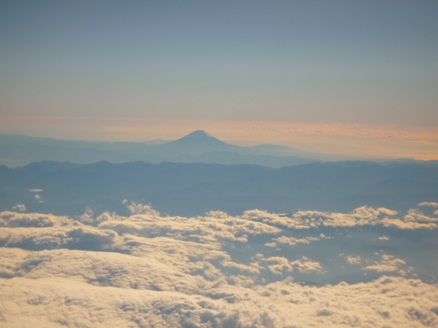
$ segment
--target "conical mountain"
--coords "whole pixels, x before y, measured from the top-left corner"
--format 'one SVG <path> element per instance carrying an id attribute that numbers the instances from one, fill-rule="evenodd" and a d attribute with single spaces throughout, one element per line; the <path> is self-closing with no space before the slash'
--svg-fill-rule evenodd
<path id="1" fill-rule="evenodd" d="M 241 147 L 228 144 L 212 136 L 206 132 L 202 130 L 197 130 L 179 139 L 163 144 L 160 148 L 173 153 L 180 153 L 199 154 L 207 152 L 230 151 L 235 151 L 240 149 Z"/>
<path id="2" fill-rule="evenodd" d="M 217 145 L 225 146 L 229 146 L 229 145 L 223 142 L 204 131 L 202 130 L 197 130 L 183 137 L 172 142 L 171 141 L 172 144 L 187 145 L 198 145 L 219 146 Z"/>

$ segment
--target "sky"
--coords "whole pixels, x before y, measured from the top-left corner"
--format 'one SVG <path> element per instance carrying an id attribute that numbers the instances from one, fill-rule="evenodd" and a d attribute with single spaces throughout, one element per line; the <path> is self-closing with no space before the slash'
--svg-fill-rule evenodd
<path id="1" fill-rule="evenodd" d="M 354 135 L 366 146 L 363 153 L 373 156 L 411 157 L 419 159 L 436 159 L 438 155 L 438 1 L 183 1 L 0 1 L 0 132 L 69 139 L 141 141 L 156 139 L 173 139 L 197 129 L 204 129 L 222 139 L 250 143 L 276 142 L 312 151 L 319 148 L 326 152 L 348 153 L 357 148 L 347 135 L 358 126 L 369 131 L 368 136 Z M 276 126 L 285 126 L 271 133 L 243 134 L 255 126 L 270 131 Z M 376 131 L 388 131 L 396 140 L 387 144 L 387 139 L 376 138 Z M 297 126 L 309 128 L 299 136 L 293 132 Z M 313 131 L 335 131 L 340 131 L 332 141 L 333 134 Z"/>

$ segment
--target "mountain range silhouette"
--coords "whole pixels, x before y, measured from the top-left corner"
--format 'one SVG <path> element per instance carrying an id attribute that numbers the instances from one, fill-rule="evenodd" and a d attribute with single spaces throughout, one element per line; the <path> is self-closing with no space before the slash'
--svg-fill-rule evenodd
<path id="1" fill-rule="evenodd" d="M 159 163 L 163 161 L 189 163 L 215 163 L 228 165 L 235 164 L 252 164 L 273 167 L 279 167 L 312 162 L 316 160 L 315 156 L 307 159 L 307 155 L 289 147 L 266 144 L 252 147 L 244 147 L 230 144 L 222 141 L 201 130 L 197 130 L 177 140 L 157 143 L 123 142 L 97 142 L 62 140 L 6 135 L 0 135 L 0 163 L 9 167 L 22 166 L 36 161 L 51 160 L 62 162 L 67 161 L 80 164 L 90 164 L 104 160 L 113 163 L 121 163 L 140 160 L 151 163 Z"/>

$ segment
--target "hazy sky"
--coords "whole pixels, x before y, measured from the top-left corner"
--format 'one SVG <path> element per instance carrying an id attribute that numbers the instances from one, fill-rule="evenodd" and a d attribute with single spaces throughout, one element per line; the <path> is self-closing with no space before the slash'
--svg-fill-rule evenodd
<path id="1" fill-rule="evenodd" d="M 176 120 L 303 122 L 385 124 L 438 129 L 438 1 L 396 1 L 96 1 L 0 1 L 0 112 L 3 122 L 14 121 L 0 127 L 5 133 L 50 134 L 50 128 L 38 128 L 46 118 L 104 119 L 115 118 Z M 26 130 L 25 121 L 34 120 L 33 130 Z M 76 137 L 81 137 L 80 127 L 76 126 Z"/>

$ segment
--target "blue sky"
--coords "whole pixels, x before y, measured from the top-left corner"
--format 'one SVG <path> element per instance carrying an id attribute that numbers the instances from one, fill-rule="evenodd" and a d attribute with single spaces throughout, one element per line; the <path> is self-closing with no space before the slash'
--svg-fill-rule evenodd
<path id="1" fill-rule="evenodd" d="M 438 128 L 438 1 L 139 1 L 1 1 L 0 8 L 0 115 L 4 117 L 71 117 L 206 120 L 316 122 L 336 122 L 370 124 L 397 124 L 420 127 Z"/>

